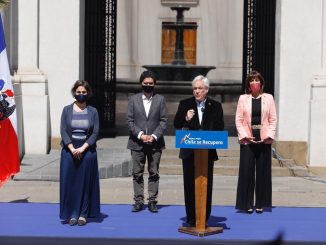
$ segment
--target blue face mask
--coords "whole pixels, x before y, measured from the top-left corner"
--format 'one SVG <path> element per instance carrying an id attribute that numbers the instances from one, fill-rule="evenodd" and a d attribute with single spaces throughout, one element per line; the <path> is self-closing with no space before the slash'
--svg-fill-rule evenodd
<path id="1" fill-rule="evenodd" d="M 75 98 L 79 103 L 83 103 L 87 101 L 88 95 L 86 94 L 78 94 L 77 96 L 77 94 L 74 96 Z"/>

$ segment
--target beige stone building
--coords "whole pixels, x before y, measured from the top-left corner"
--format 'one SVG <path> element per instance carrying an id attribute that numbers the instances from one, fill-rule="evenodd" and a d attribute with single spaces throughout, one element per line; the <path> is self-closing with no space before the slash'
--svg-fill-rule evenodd
<path id="1" fill-rule="evenodd" d="M 15 86 L 21 154 L 28 153 L 48 153 L 51 142 L 60 137 L 59 126 L 62 107 L 73 101 L 69 90 L 74 81 L 85 76 L 85 12 L 89 6 L 89 0 L 13 0 L 2 13 L 5 29 L 10 66 Z M 323 141 L 326 137 L 326 82 L 325 78 L 326 72 L 326 0 L 276 0 L 275 27 L 275 67 L 274 94 L 279 118 L 275 150 L 285 158 L 292 158 L 299 164 L 305 164 L 314 169 L 326 166 L 326 145 Z M 184 13 L 184 21 L 198 24 L 195 34 L 190 32 L 188 41 L 190 53 L 195 56 L 194 62 L 198 65 L 211 65 L 217 67 L 207 75 L 211 80 L 217 83 L 222 80 L 231 80 L 241 84 L 242 78 L 244 1 L 236 0 L 200 0 L 198 6 L 192 8 Z M 169 45 L 163 41 L 170 36 L 162 28 L 163 23 L 175 21 L 176 13 L 167 7 L 162 5 L 160 0 L 118 0 L 116 7 L 117 12 L 116 31 L 116 79 L 137 80 L 144 64 L 159 65 L 169 58 L 168 52 L 162 55 L 164 50 L 169 52 Z"/>

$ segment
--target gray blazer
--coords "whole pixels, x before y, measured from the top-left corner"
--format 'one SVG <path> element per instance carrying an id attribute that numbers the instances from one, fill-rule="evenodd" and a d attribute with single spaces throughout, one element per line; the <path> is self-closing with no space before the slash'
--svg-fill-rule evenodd
<path id="1" fill-rule="evenodd" d="M 62 112 L 61 119 L 60 131 L 62 139 L 61 145 L 64 147 L 71 143 L 72 143 L 72 133 L 71 124 L 73 112 L 73 102 L 71 105 L 65 106 Z M 99 130 L 99 119 L 97 110 L 93 107 L 88 105 L 87 106 L 88 113 L 89 127 L 87 131 L 87 137 L 86 141 L 89 145 L 91 147 L 96 147 L 96 141 L 98 136 Z"/>
<path id="2" fill-rule="evenodd" d="M 149 135 L 153 134 L 157 136 L 157 140 L 152 145 L 153 149 L 159 150 L 165 148 L 165 144 L 164 140 L 163 135 L 167 127 L 167 123 L 168 119 L 166 111 L 166 107 L 165 98 L 158 94 L 154 94 L 152 100 L 151 106 L 147 118 L 142 97 L 143 93 L 141 92 L 134 95 L 129 98 L 126 119 L 130 135 L 128 142 L 127 148 L 133 150 L 142 150 L 144 146 L 143 142 L 137 138 L 139 133 L 142 131 L 146 134 Z"/>

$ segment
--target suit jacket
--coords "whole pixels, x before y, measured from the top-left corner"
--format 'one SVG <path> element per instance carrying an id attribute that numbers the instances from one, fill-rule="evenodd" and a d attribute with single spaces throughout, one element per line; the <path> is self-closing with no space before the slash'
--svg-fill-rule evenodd
<path id="1" fill-rule="evenodd" d="M 269 137 L 274 139 L 276 130 L 277 118 L 274 100 L 272 95 L 265 93 L 263 93 L 261 97 L 261 123 L 260 136 L 262 140 L 263 140 Z M 240 140 L 246 137 L 252 137 L 252 129 L 251 124 L 252 114 L 251 116 L 252 108 L 252 96 L 249 94 L 245 94 L 240 96 L 237 107 L 236 113 L 236 117 L 235 121 L 239 140 Z"/>
<path id="2" fill-rule="evenodd" d="M 200 125 L 198 116 L 197 105 L 195 98 L 196 97 L 192 97 L 187 99 L 180 101 L 177 112 L 174 119 L 174 127 L 177 129 L 187 128 L 190 130 L 203 130 L 220 131 L 224 130 L 224 126 L 223 111 L 222 107 L 220 103 L 208 97 L 207 98 L 205 104 L 205 109 L 203 113 L 202 119 L 202 123 Z M 192 156 L 194 152 L 193 149 L 180 149 L 179 157 L 183 159 Z M 195 114 L 193 118 L 188 123 L 185 118 L 188 110 L 191 109 L 195 110 Z M 209 160 L 218 160 L 217 152 L 213 149 L 214 150 L 209 150 Z"/>
<path id="3" fill-rule="evenodd" d="M 151 105 L 148 116 L 146 114 L 144 106 L 142 97 L 143 93 L 141 92 L 134 95 L 129 98 L 126 119 L 130 135 L 128 142 L 127 148 L 133 150 L 142 150 L 145 144 L 137 137 L 142 130 L 146 135 L 150 135 L 154 134 L 157 138 L 157 141 L 153 142 L 152 148 L 157 150 L 165 148 L 165 144 L 163 135 L 167 127 L 167 123 L 168 119 L 166 111 L 166 107 L 165 98 L 158 94 L 153 94 Z"/>
<path id="4" fill-rule="evenodd" d="M 71 124 L 73 112 L 73 106 L 74 102 L 71 105 L 65 106 L 62 112 L 61 119 L 60 131 L 62 139 L 61 145 L 63 146 L 67 146 L 68 144 L 72 143 L 72 131 Z M 89 145 L 91 147 L 96 147 L 96 141 L 98 136 L 99 130 L 99 119 L 97 110 L 94 107 L 87 105 L 88 116 L 89 126 L 87 132 L 87 136 L 86 141 Z"/>

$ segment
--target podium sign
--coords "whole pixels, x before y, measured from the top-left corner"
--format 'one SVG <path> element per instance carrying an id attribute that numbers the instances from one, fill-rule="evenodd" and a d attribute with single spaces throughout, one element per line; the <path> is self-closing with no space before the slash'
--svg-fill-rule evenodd
<path id="1" fill-rule="evenodd" d="M 228 147 L 228 132 L 226 131 L 206 131 L 198 130 L 200 131 L 194 130 L 177 130 L 176 133 L 176 148 L 180 148 L 201 149 L 227 149 Z"/>
<path id="2" fill-rule="evenodd" d="M 202 131 L 180 130 L 176 130 L 176 148 L 194 149 L 195 178 L 194 180 L 195 184 L 195 191 L 196 223 L 196 227 L 179 227 L 178 231 L 184 233 L 197 236 L 205 236 L 219 233 L 223 232 L 223 227 L 208 227 L 206 224 L 206 208 L 208 176 L 208 149 L 228 149 L 228 131 Z"/>

